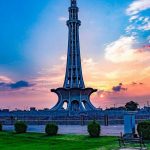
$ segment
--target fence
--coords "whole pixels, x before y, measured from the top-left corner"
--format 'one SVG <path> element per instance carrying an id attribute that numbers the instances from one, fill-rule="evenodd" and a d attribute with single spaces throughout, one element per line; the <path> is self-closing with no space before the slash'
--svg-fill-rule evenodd
<path id="1" fill-rule="evenodd" d="M 40 117 L 34 117 L 36 118 L 30 117 L 13 117 L 15 118 L 10 117 L 6 117 L 0 118 L 0 122 L 5 125 L 12 125 L 17 121 L 21 121 L 25 122 L 30 125 L 44 125 L 48 123 L 55 123 L 59 125 L 86 125 L 93 120 L 95 120 L 101 124 L 102 125 L 108 126 L 109 125 L 120 125 L 124 124 L 124 120 L 123 116 L 113 116 L 105 115 L 103 116 L 98 117 L 100 118 L 96 118 L 96 117 L 91 119 L 82 117 L 80 119 L 78 118 L 71 118 L 51 119 L 47 118 L 47 119 Z M 150 115 L 142 116 L 144 115 L 140 115 L 136 117 L 136 123 L 146 120 L 150 120 Z"/>

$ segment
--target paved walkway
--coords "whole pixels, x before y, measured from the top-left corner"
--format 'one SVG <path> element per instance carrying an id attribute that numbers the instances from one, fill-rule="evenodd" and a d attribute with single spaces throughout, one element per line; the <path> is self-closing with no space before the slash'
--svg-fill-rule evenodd
<path id="1" fill-rule="evenodd" d="M 61 125 L 60 124 L 58 133 L 61 134 L 79 134 L 86 135 L 88 134 L 87 130 L 87 126 L 73 125 Z M 119 125 L 117 126 L 101 126 L 101 133 L 102 135 L 106 135 L 119 136 L 121 131 L 122 133 L 123 131 L 123 126 Z M 28 128 L 28 132 L 31 132 L 44 133 L 45 127 L 44 125 L 29 125 Z M 14 129 L 14 127 L 12 126 L 4 126 L 4 130 L 11 131 L 15 130 Z"/>

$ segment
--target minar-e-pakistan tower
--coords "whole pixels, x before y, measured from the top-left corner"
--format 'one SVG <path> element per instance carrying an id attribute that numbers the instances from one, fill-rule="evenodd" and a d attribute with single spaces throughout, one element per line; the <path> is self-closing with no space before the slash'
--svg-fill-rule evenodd
<path id="1" fill-rule="evenodd" d="M 96 110 L 96 108 L 91 104 L 90 99 L 90 95 L 98 90 L 91 88 L 85 88 L 85 86 L 82 74 L 81 58 L 80 54 L 80 50 L 79 31 L 79 26 L 81 25 L 81 21 L 78 19 L 78 15 L 79 9 L 77 6 L 77 1 L 75 0 L 71 0 L 71 5 L 69 8 L 69 20 L 67 21 L 67 25 L 69 30 L 68 35 L 68 50 L 67 59 L 66 72 L 65 79 L 63 87 L 55 89 L 50 90 L 58 95 L 58 101 L 56 105 L 50 110 L 53 111 L 57 114 L 59 114 L 65 111 L 70 116 L 75 116 L 79 115 L 83 113 L 87 113 Z M 67 105 L 66 109 L 63 108 L 64 104 L 68 104 Z"/>

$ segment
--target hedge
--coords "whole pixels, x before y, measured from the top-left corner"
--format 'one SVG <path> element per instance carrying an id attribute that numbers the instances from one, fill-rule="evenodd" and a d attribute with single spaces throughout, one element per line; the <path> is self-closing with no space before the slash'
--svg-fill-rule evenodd
<path id="1" fill-rule="evenodd" d="M 55 124 L 47 124 L 45 128 L 45 133 L 48 135 L 52 136 L 57 135 L 58 130 L 58 126 Z"/>
<path id="2" fill-rule="evenodd" d="M 93 121 L 89 123 L 88 126 L 88 132 L 91 137 L 99 137 L 101 131 L 101 127 L 100 124 L 99 124 L 95 121 Z"/>
<path id="3" fill-rule="evenodd" d="M 150 121 L 145 121 L 138 123 L 137 130 L 139 135 L 141 136 L 142 134 L 143 139 L 148 140 L 150 140 Z"/>
<path id="4" fill-rule="evenodd" d="M 15 130 L 15 132 L 19 134 L 22 133 L 26 133 L 27 129 L 27 126 L 24 122 L 20 121 L 18 122 L 16 122 L 14 126 Z"/>

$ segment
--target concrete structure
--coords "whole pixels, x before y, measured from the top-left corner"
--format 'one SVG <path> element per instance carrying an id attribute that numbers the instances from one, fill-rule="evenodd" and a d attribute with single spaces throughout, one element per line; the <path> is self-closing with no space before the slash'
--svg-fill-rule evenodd
<path id="1" fill-rule="evenodd" d="M 127 111 L 124 116 L 124 134 L 134 134 L 135 133 L 135 129 L 136 125 L 135 116 L 136 112 L 134 111 Z"/>
<path id="2" fill-rule="evenodd" d="M 55 89 L 50 90 L 58 95 L 58 101 L 56 105 L 50 110 L 54 112 L 55 112 L 55 116 L 62 114 L 62 110 L 64 115 L 65 116 L 74 116 L 87 115 L 87 111 L 88 112 L 96 111 L 96 109 L 91 103 L 89 98 L 92 93 L 97 91 L 96 89 L 90 88 L 85 88 L 85 86 L 82 74 L 81 58 L 80 53 L 79 31 L 79 26 L 81 25 L 81 21 L 78 18 L 78 13 L 79 9 L 77 6 L 77 1 L 75 0 L 71 0 L 71 5 L 69 8 L 69 20 L 67 21 L 67 25 L 69 30 L 68 35 L 68 50 L 67 59 L 66 72 L 65 79 L 63 87 Z M 65 107 L 64 109 L 64 105 L 66 105 Z"/>

